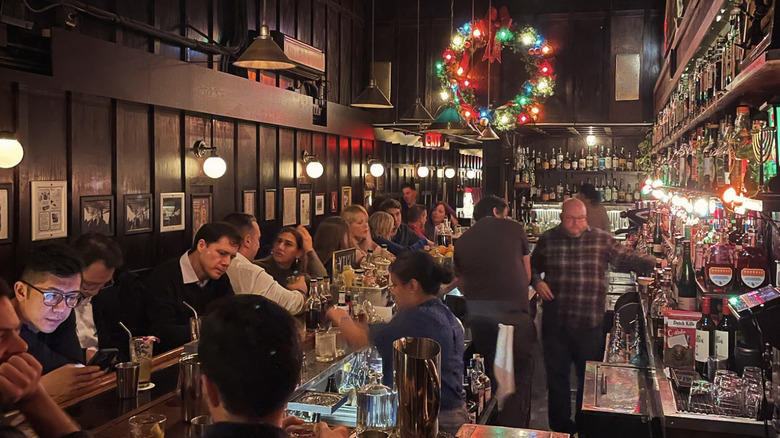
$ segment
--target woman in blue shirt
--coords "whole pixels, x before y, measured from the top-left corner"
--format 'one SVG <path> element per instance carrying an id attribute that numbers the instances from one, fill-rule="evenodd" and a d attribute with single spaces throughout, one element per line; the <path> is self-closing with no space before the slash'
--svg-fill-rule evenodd
<path id="1" fill-rule="evenodd" d="M 452 274 L 441 268 L 428 253 L 417 251 L 409 251 L 399 255 L 390 266 L 391 280 L 390 291 L 394 296 L 398 310 L 397 314 L 389 323 L 377 324 L 368 327 L 356 325 L 348 314 L 341 309 L 331 308 L 328 312 L 330 319 L 341 328 L 342 333 L 351 345 L 358 347 L 376 346 L 383 359 L 383 383 L 392 386 L 393 363 L 392 354 L 394 341 L 403 337 L 426 337 L 435 340 L 441 347 L 441 407 L 439 415 L 439 428 L 454 435 L 467 419 L 465 404 L 465 393 L 462 386 L 463 371 L 464 333 L 459 321 L 437 296 L 441 284 L 452 281 Z"/>
<path id="2" fill-rule="evenodd" d="M 427 239 L 421 238 L 413 244 L 405 247 L 392 241 L 394 235 L 393 231 L 394 223 L 394 217 L 385 211 L 379 211 L 372 214 L 369 219 L 369 225 L 372 239 L 379 245 L 386 245 L 389 252 L 396 256 L 404 252 L 423 249 L 428 243 Z"/>

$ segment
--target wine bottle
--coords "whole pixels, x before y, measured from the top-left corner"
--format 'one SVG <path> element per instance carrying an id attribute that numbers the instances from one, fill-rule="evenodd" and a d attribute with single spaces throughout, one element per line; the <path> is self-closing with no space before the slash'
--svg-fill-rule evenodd
<path id="1" fill-rule="evenodd" d="M 738 323 L 734 316 L 731 314 L 731 310 L 728 305 L 728 299 L 723 299 L 722 310 L 723 316 L 718 324 L 715 332 L 714 351 L 714 355 L 721 359 L 727 359 L 728 363 L 728 369 L 734 370 L 733 356 L 734 348 L 736 345 L 736 333 L 738 330 Z"/>
<path id="2" fill-rule="evenodd" d="M 583 147 L 578 161 L 579 170 L 587 170 L 587 157 Z"/>
<path id="3" fill-rule="evenodd" d="M 653 255 L 658 258 L 662 258 L 663 254 L 663 238 L 661 230 L 661 215 L 658 213 L 654 213 L 655 221 L 653 233 Z"/>
<path id="4" fill-rule="evenodd" d="M 563 160 L 563 166 L 562 166 L 564 170 L 572 170 L 572 162 L 569 155 L 569 152 L 567 151 L 565 156 Z"/>
<path id="5" fill-rule="evenodd" d="M 557 167 L 558 164 L 556 160 L 556 155 L 554 151 L 553 151 L 549 160 L 549 168 L 550 170 L 554 170 L 558 168 Z"/>
<path id="6" fill-rule="evenodd" d="M 678 300 L 678 305 L 681 310 L 696 311 L 697 301 L 696 303 L 698 284 L 697 286 L 691 259 L 691 242 L 687 240 L 683 242 L 683 255 L 680 280 L 677 282 Z"/>
<path id="7" fill-rule="evenodd" d="M 564 156 L 562 150 L 562 148 L 559 148 L 558 154 L 557 157 L 557 165 L 559 169 L 562 169 L 564 165 Z"/>
<path id="8" fill-rule="evenodd" d="M 703 379 L 707 379 L 707 359 L 713 352 L 714 341 L 715 339 L 714 333 L 716 328 L 715 324 L 710 315 L 711 308 L 710 297 L 702 297 L 702 314 L 701 318 L 696 325 L 696 336 L 694 356 L 695 358 L 695 370 Z"/>

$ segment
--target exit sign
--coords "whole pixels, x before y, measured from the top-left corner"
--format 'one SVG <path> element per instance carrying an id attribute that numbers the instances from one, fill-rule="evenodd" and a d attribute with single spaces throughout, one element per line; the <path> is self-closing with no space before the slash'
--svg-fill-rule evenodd
<path id="1" fill-rule="evenodd" d="M 430 132 L 425 134 L 425 142 L 423 146 L 433 148 L 439 148 L 443 146 L 442 135 L 443 134 L 439 133 Z"/>

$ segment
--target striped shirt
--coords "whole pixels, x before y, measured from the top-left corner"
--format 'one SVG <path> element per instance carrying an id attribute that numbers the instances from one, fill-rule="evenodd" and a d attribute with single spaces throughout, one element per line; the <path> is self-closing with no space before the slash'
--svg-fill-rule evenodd
<path id="1" fill-rule="evenodd" d="M 552 323 L 570 329 L 583 329 L 594 328 L 602 323 L 607 291 L 606 272 L 610 264 L 618 266 L 623 270 L 631 270 L 643 273 L 651 270 L 655 261 L 641 255 L 626 247 L 605 231 L 594 228 L 590 228 L 577 238 L 566 235 L 560 225 L 542 234 L 531 256 L 532 274 L 532 284 L 542 281 L 541 274 L 545 274 L 544 280 L 549 286 L 554 299 L 544 304 L 544 325 Z"/>

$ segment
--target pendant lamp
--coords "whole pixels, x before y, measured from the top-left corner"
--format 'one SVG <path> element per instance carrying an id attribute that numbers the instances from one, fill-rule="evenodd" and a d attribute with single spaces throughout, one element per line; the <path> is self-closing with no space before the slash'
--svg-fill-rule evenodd
<path id="1" fill-rule="evenodd" d="M 420 64 L 419 60 L 420 54 L 420 0 L 417 0 L 417 38 L 416 81 L 416 98 L 415 102 L 404 114 L 400 120 L 416 122 L 429 122 L 434 119 L 424 106 L 420 97 L 419 82 Z"/>
<path id="2" fill-rule="evenodd" d="M 493 130 L 490 122 L 488 120 L 488 124 L 477 138 L 479 140 L 491 141 L 500 139 L 497 133 Z M 488 78 L 487 82 L 488 92 L 488 114 L 490 111 L 491 101 L 490 97 L 491 91 L 491 65 L 492 63 L 490 59 L 488 59 Z M 488 18 L 488 28 L 492 29 L 492 14 L 489 12 L 492 11 L 492 0 L 489 1 Z"/>
<path id="3" fill-rule="evenodd" d="M 374 72 L 374 38 L 375 18 L 375 1 L 372 0 L 372 19 L 371 54 L 371 59 L 369 83 L 365 90 L 354 100 L 351 106 L 365 108 L 393 108 L 392 104 L 382 91 L 377 87 Z"/>
<path id="4" fill-rule="evenodd" d="M 259 35 L 237 60 L 232 64 L 238 67 L 250 69 L 269 70 L 280 70 L 293 68 L 295 65 L 272 39 L 270 34 L 270 30 L 265 21 L 266 15 L 266 0 L 263 0 L 263 21 L 259 31 Z"/>

